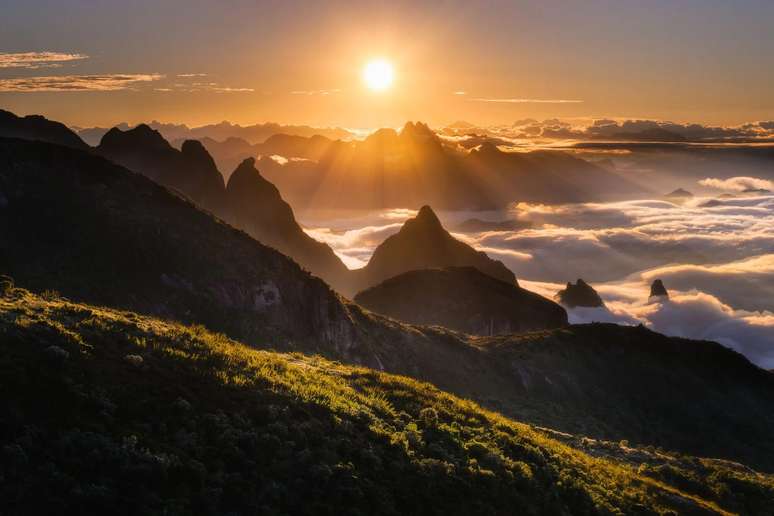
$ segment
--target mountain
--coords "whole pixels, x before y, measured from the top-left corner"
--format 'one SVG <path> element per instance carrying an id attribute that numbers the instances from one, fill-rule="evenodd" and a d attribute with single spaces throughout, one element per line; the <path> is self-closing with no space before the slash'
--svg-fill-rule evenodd
<path id="1" fill-rule="evenodd" d="M 97 153 L 121 165 L 147 176 L 161 184 L 179 191 L 201 206 L 217 213 L 224 209 L 224 184 L 223 179 L 214 162 L 199 141 L 187 141 L 183 143 L 181 151 L 174 148 L 159 134 L 144 123 L 132 129 L 125 131 L 114 128 L 107 132 L 96 149 Z"/>
<path id="2" fill-rule="evenodd" d="M 0 109 L 0 137 L 13 138 L 42 141 L 82 150 L 88 149 L 88 145 L 72 131 L 63 124 L 50 120 L 38 115 L 31 115 L 23 117 L 19 117 L 8 111 Z"/>
<path id="3" fill-rule="evenodd" d="M 0 144 L 0 163 L 13 166 L 0 166 L 0 190 L 7 200 L 0 226 L 0 271 L 12 274 L 19 283 L 39 291 L 54 289 L 74 299 L 197 323 L 251 343 L 270 343 L 277 348 L 315 350 L 321 345 L 330 351 L 353 343 L 354 329 L 346 308 L 325 283 L 299 268 L 293 261 L 222 222 L 142 175 L 136 174 L 101 157 L 47 144 L 3 139 Z"/>
<path id="4" fill-rule="evenodd" d="M 477 251 L 468 245 L 453 238 L 443 227 L 439 219 L 430 207 L 426 205 L 420 209 L 415 218 L 407 220 L 398 233 L 389 237 L 375 249 L 367 265 L 361 269 L 353 271 L 354 281 L 359 290 L 375 285 L 389 278 L 411 270 L 455 266 L 471 266 L 492 277 L 510 284 L 516 284 L 515 275 L 501 262 L 489 258 L 485 253 Z"/>
<path id="5" fill-rule="evenodd" d="M 194 332 L 215 331 L 256 348 L 302 352 L 427 381 L 444 390 L 530 424 L 573 434 L 572 446 L 586 446 L 580 437 L 618 441 L 740 462 L 765 471 L 774 471 L 774 375 L 717 343 L 665 337 L 643 328 L 596 324 L 499 337 L 468 337 L 440 328 L 407 325 L 367 311 L 335 294 L 324 282 L 300 268 L 296 263 L 145 177 L 92 154 L 41 142 L 0 139 L 0 218 L 0 273 L 13 277 L 17 285 L 52 299 L 67 326 L 126 333 L 109 313 L 103 320 L 80 312 L 67 303 L 85 303 L 136 312 L 124 316 L 136 322 L 145 315 L 197 326 Z M 151 352 L 158 341 L 151 335 L 133 335 L 128 341 L 94 335 L 83 341 L 86 351 L 103 343 L 122 346 L 121 359 L 138 345 Z M 209 392 L 207 386 L 160 373 L 172 392 L 196 403 L 196 392 Z M 10 317 L 24 331 L 36 335 L 61 328 L 50 321 L 39 322 L 12 308 Z M 89 397 L 81 404 L 51 403 L 68 411 L 91 407 L 101 413 L 107 405 Z M 380 373 L 354 369 L 351 377 L 362 394 L 369 387 L 356 379 L 365 374 L 384 379 Z M 0 409 L 0 432 L 17 411 Z M 400 418 L 399 397 L 382 409 Z M 152 387 L 128 389 L 133 395 L 164 391 Z M 217 375 L 239 386 L 244 374 Z M 217 408 L 206 409 L 207 421 L 218 421 Z M 109 369 L 110 385 L 126 377 Z M 0 375 L 17 370 L 13 362 L 0 368 Z M 196 354 L 195 364 L 210 367 L 203 355 Z M 155 374 L 152 362 L 137 374 Z M 73 334 L 64 332 L 70 343 L 81 342 Z M 310 387 L 316 401 L 325 395 Z M 167 412 L 153 407 L 154 418 Z M 46 376 L 36 365 L 30 371 Z M 170 351 L 170 360 L 183 359 Z M 80 382 L 70 384 L 77 394 Z M 217 400 L 232 403 L 225 394 Z M 53 360 L 62 354 L 52 349 Z M 1 452 L 23 457 L 12 450 Z"/>
<path id="6" fill-rule="evenodd" d="M 568 282 L 565 289 L 557 292 L 556 297 L 557 301 L 563 305 L 570 308 L 581 307 L 600 307 L 604 306 L 604 302 L 596 291 L 582 279 L 578 279 L 575 284 Z"/>
<path id="7" fill-rule="evenodd" d="M 292 257 L 302 265 L 332 284 L 341 285 L 345 282 L 348 270 L 328 246 L 309 237 L 296 222 L 292 209 L 281 197 L 276 187 L 264 179 L 256 169 L 252 158 L 244 161 L 229 178 L 228 186 L 224 185 L 223 178 L 210 155 L 201 142 L 194 140 L 183 141 L 181 150 L 174 149 L 158 132 L 145 125 L 126 131 L 112 129 L 103 137 L 97 152 L 113 161 L 183 193 L 197 204 L 208 209 L 221 218 L 244 230 L 264 244 L 271 246 Z"/>
<path id="8" fill-rule="evenodd" d="M 668 292 L 665 287 L 661 279 L 657 279 L 653 281 L 651 285 L 649 298 L 668 298 L 669 296 Z"/>
<path id="9" fill-rule="evenodd" d="M 692 193 L 682 188 L 679 188 L 665 195 L 666 198 L 683 199 L 688 199 L 694 197 Z"/>
<path id="10" fill-rule="evenodd" d="M 262 243 L 274 247 L 285 254 L 294 258 L 297 262 L 313 271 L 332 285 L 341 285 L 348 281 L 349 271 L 334 253 L 330 247 L 313 239 L 305 233 L 296 221 L 292 209 L 282 198 L 276 187 L 264 179 L 255 167 L 255 159 L 249 158 L 241 163 L 230 177 L 226 189 L 226 198 L 230 213 L 226 218 L 234 226 L 244 230 Z"/>
<path id="11" fill-rule="evenodd" d="M 429 204 L 438 209 L 471 210 L 500 209 L 515 201 L 552 203 L 587 202 L 645 194 L 645 190 L 617 173 L 562 152 L 504 152 L 488 142 L 471 151 L 455 141 L 442 138 L 425 124 L 409 122 L 400 130 L 380 129 L 361 141 L 335 142 L 325 145 L 308 142 L 296 142 L 288 149 L 306 161 L 261 163 L 262 174 L 281 190 L 289 203 L 298 209 L 384 209 Z M 286 151 L 275 146 L 271 151 L 287 158 Z"/>
<path id="12" fill-rule="evenodd" d="M 477 335 L 498 335 L 567 326 L 567 314 L 562 307 L 551 301 L 519 287 L 513 282 L 506 283 L 485 274 L 473 267 L 450 267 L 442 269 L 429 269 L 410 271 L 391 278 L 356 295 L 354 301 L 367 309 L 411 324 L 438 325 L 454 330 Z"/>
<path id="13" fill-rule="evenodd" d="M 282 134 L 295 136 L 310 137 L 317 135 L 333 139 L 348 139 L 353 136 L 350 132 L 340 128 L 319 128 L 307 126 L 283 125 L 272 123 L 258 124 L 243 126 L 225 121 L 217 124 L 212 124 L 192 128 L 184 124 L 163 123 L 156 121 L 152 121 L 147 125 L 161 134 L 166 140 L 171 141 L 193 139 L 211 139 L 218 142 L 234 138 L 241 139 L 252 145 L 264 142 L 273 135 Z M 97 144 L 102 137 L 110 129 L 106 128 L 94 127 L 77 130 L 79 134 L 93 145 Z M 133 127 L 126 123 L 116 124 L 122 130 L 127 130 Z"/>
<path id="14" fill-rule="evenodd" d="M 5 395 L 0 398 L 3 445 L 0 466 L 0 511 L 4 514 L 441 514 L 764 514 L 774 496 L 774 479 L 726 462 L 686 457 L 587 440 L 585 452 L 558 441 L 568 436 L 549 433 L 512 421 L 417 381 L 335 363 L 316 357 L 261 352 L 200 328 L 51 297 L 41 298 L 5 282 L 0 293 L 0 379 Z"/>

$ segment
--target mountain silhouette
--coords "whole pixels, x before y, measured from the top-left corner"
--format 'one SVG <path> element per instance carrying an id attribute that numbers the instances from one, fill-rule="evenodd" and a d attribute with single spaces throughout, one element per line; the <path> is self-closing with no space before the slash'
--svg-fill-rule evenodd
<path id="1" fill-rule="evenodd" d="M 564 306 L 571 308 L 580 307 L 600 307 L 604 306 L 604 302 L 596 291 L 582 279 L 578 279 L 575 284 L 568 282 L 565 289 L 559 291 L 556 295 L 557 301 Z"/>
<path id="2" fill-rule="evenodd" d="M 244 230 L 262 243 L 273 247 L 293 258 L 300 264 L 313 271 L 332 285 L 340 285 L 347 281 L 349 271 L 334 253 L 329 246 L 315 240 L 306 234 L 296 221 L 291 207 L 282 198 L 274 185 L 262 177 L 255 167 L 255 159 L 249 158 L 242 162 L 230 176 L 226 190 L 228 213 L 225 218 L 236 227 Z"/>
<path id="3" fill-rule="evenodd" d="M 664 298 L 668 298 L 669 296 L 668 292 L 665 287 L 661 279 L 655 279 L 652 283 L 650 289 L 650 293 L 649 298 L 657 297 Z"/>
<path id="4" fill-rule="evenodd" d="M 125 131 L 114 128 L 107 132 L 96 149 L 97 153 L 119 164 L 144 175 L 165 186 L 177 190 L 199 205 L 217 214 L 224 208 L 224 184 L 223 179 L 214 162 L 199 141 L 185 141 L 181 150 L 174 149 L 159 132 L 142 123 L 132 129 Z"/>
<path id="5" fill-rule="evenodd" d="M 439 219 L 430 207 L 425 205 L 418 212 L 415 218 L 407 220 L 398 233 L 389 237 L 375 249 L 371 258 L 365 267 L 354 271 L 355 284 L 360 290 L 377 284 L 401 273 L 417 269 L 440 268 L 455 266 L 471 266 L 492 277 L 510 284 L 516 284 L 516 276 L 501 262 L 490 258 L 485 254 L 454 238 L 444 229 Z"/>
<path id="6" fill-rule="evenodd" d="M 158 131 L 142 124 L 126 132 L 113 128 L 103 137 L 97 152 L 111 160 L 184 194 L 197 204 L 209 210 L 221 218 L 244 230 L 263 243 L 273 247 L 297 260 L 300 264 L 332 284 L 339 286 L 347 281 L 347 268 L 328 246 L 309 237 L 296 222 L 291 208 L 281 197 L 276 187 L 264 179 L 256 169 L 252 158 L 243 161 L 229 178 L 228 186 L 224 185 L 223 178 L 203 144 L 195 140 L 184 140 L 180 151 L 171 146 Z"/>
<path id="7" fill-rule="evenodd" d="M 298 139 L 283 149 L 276 145 L 271 148 L 255 149 L 265 155 L 269 152 L 289 158 L 300 157 L 305 161 L 275 162 L 261 163 L 262 174 L 280 188 L 287 200 L 297 209 L 334 208 L 370 209 L 394 208 L 429 204 L 438 209 L 499 209 L 515 201 L 552 203 L 563 202 L 588 202 L 631 196 L 646 190 L 617 173 L 561 152 L 538 151 L 525 153 L 505 152 L 488 142 L 469 152 L 455 143 L 441 138 L 428 126 L 420 122 L 408 122 L 401 130 L 379 129 L 361 141 L 323 143 Z"/>
<path id="8" fill-rule="evenodd" d="M 519 287 L 514 282 L 505 282 L 494 278 L 473 267 L 450 267 L 442 269 L 429 269 L 410 271 L 391 278 L 356 295 L 354 301 L 368 309 L 408 323 L 440 326 L 476 335 L 497 335 L 567 326 L 567 315 L 564 309 L 556 303 Z"/>
<path id="9" fill-rule="evenodd" d="M 0 137 L 42 141 L 82 150 L 88 149 L 88 145 L 76 134 L 63 124 L 58 122 L 49 120 L 39 115 L 31 115 L 23 117 L 19 117 L 8 111 L 0 109 Z"/>

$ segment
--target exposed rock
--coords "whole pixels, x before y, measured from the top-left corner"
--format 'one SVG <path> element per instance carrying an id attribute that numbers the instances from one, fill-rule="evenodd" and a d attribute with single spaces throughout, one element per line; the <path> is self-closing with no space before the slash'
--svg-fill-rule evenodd
<path id="1" fill-rule="evenodd" d="M 69 357 L 69 352 L 58 346 L 53 345 L 44 349 L 44 355 L 48 361 L 53 363 L 60 364 L 66 361 Z"/>
<path id="2" fill-rule="evenodd" d="M 669 296 L 668 292 L 663 284 L 662 279 L 657 279 L 652 282 L 650 292 L 650 298 L 659 297 L 664 298 L 668 298 Z"/>
<path id="3" fill-rule="evenodd" d="M 570 308 L 579 307 L 600 307 L 604 306 L 604 302 L 596 291 L 582 279 L 578 279 L 575 284 L 568 282 L 565 289 L 558 292 L 554 298 L 563 305 Z"/>

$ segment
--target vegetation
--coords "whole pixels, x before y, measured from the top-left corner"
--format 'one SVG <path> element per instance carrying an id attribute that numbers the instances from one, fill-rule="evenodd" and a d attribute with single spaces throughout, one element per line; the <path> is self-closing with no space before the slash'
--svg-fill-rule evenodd
<path id="1" fill-rule="evenodd" d="M 568 446 L 538 430 L 512 421 L 413 380 L 331 362 L 319 357 L 258 351 L 198 327 L 188 327 L 131 313 L 74 303 L 54 296 L 38 297 L 3 280 L 0 304 L 0 378 L 3 388 L 0 411 L 0 514 L 132 514 L 501 514 L 505 513 L 538 514 L 762 513 L 774 499 L 774 478 L 754 473 L 738 474 L 732 465 L 707 463 L 710 481 L 694 486 L 692 473 L 677 462 L 667 471 L 633 466 L 619 459 L 596 457 Z"/>

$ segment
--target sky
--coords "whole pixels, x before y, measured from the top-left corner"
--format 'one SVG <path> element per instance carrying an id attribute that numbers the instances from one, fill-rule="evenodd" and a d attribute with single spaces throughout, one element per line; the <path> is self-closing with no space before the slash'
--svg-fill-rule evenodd
<path id="1" fill-rule="evenodd" d="M 508 124 L 522 118 L 581 117 L 644 118 L 723 125 L 774 119 L 774 36 L 774 1 L 729 1 L 704 0 L 487 2 L 453 1 L 413 2 L 392 1 L 372 2 L 141 0 L 126 1 L 64 0 L 0 0 L 0 107 L 22 114 L 38 113 L 73 125 L 86 126 L 155 120 L 199 125 L 227 120 L 238 123 L 273 122 L 361 128 L 402 125 L 406 120 L 422 120 L 438 126 L 464 119 L 476 124 Z M 380 57 L 394 67 L 395 81 L 386 91 L 368 90 L 361 77 L 365 64 Z"/>

